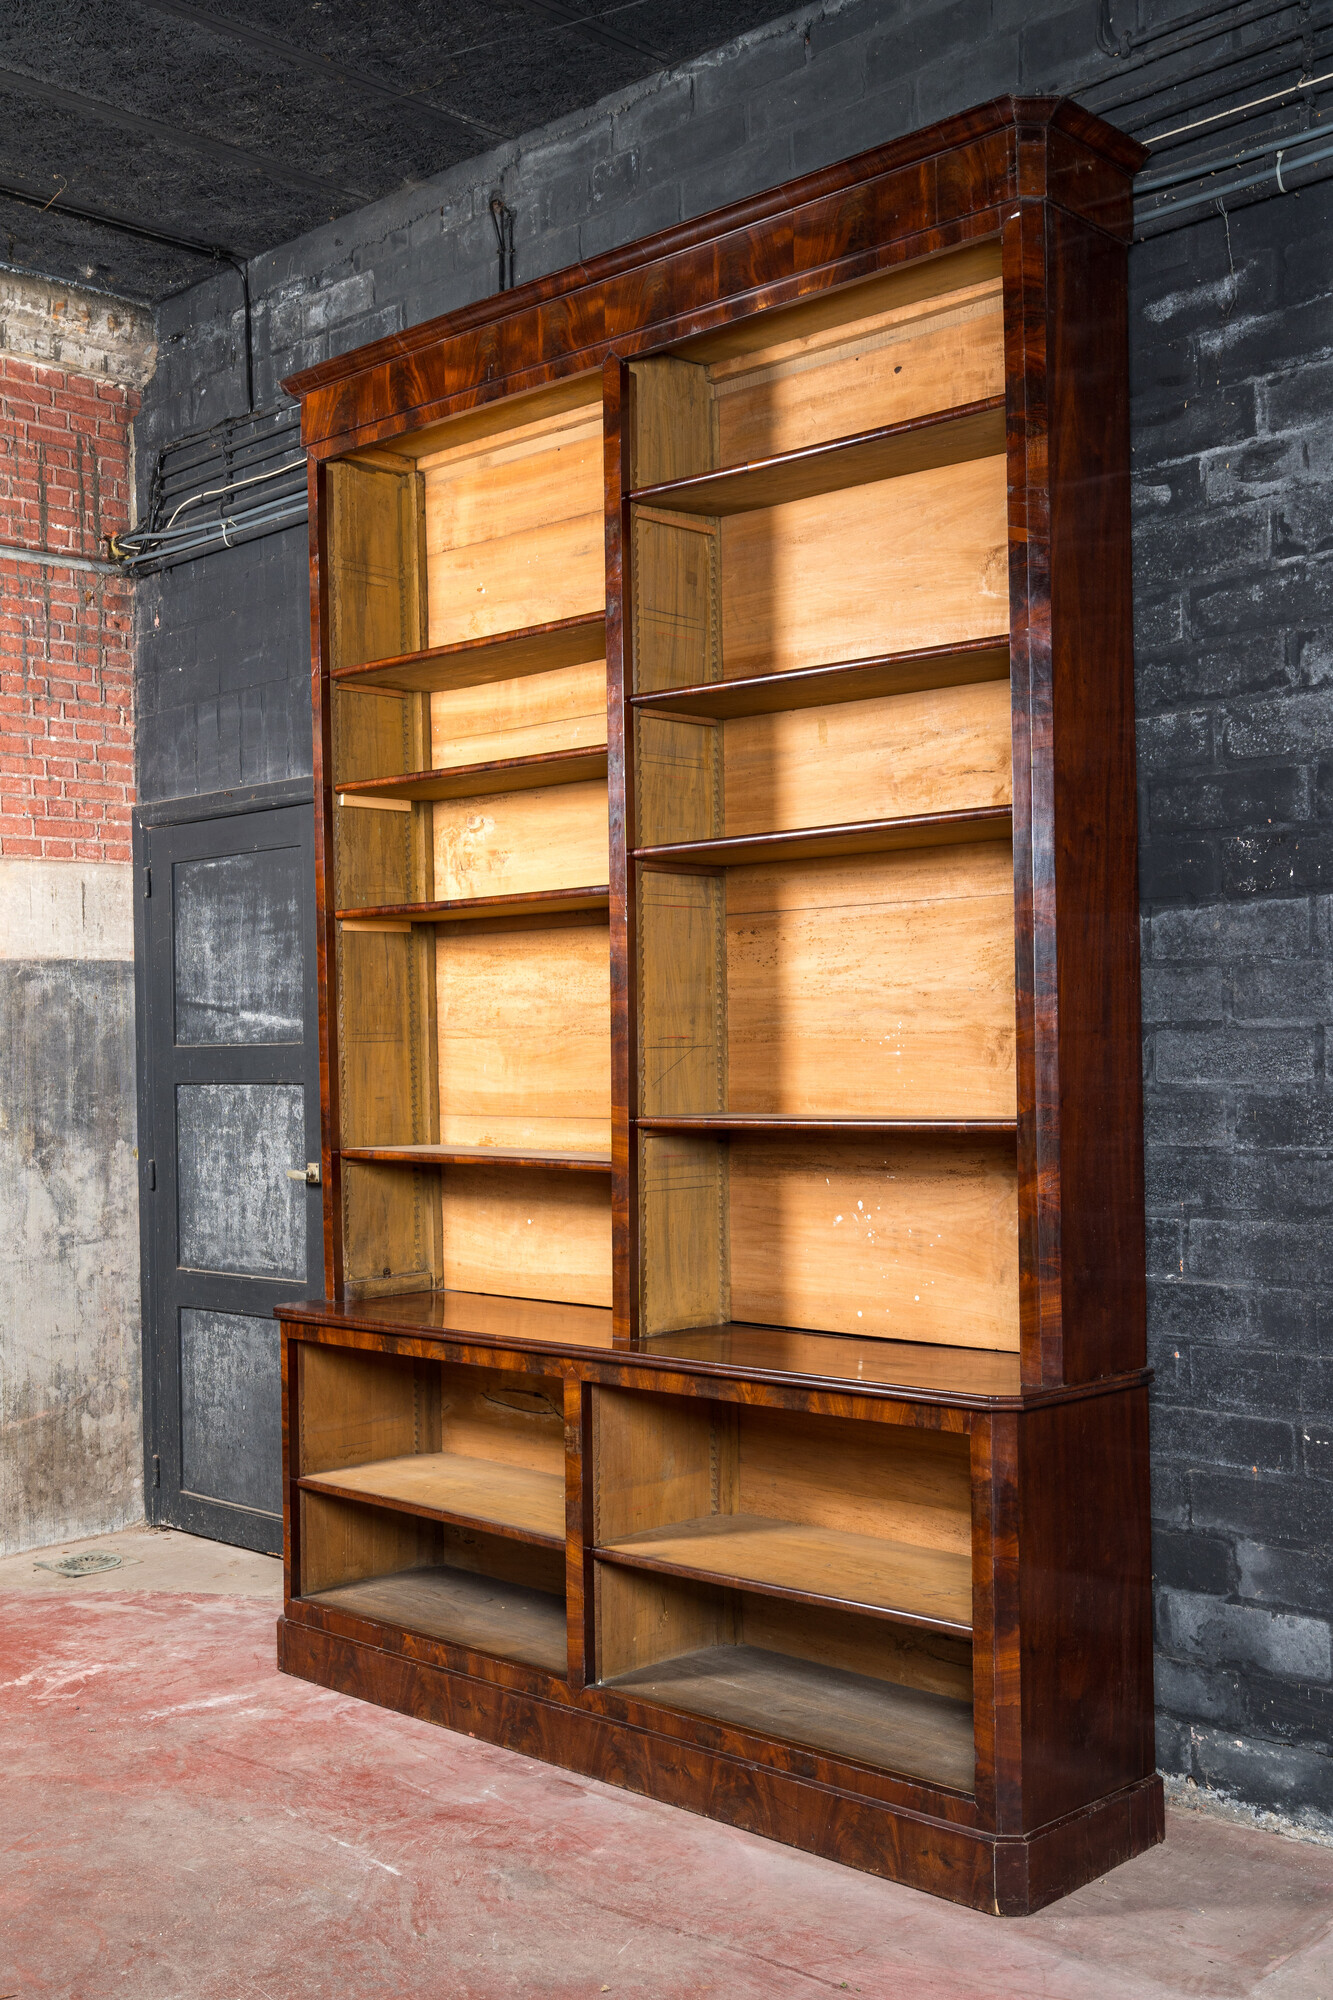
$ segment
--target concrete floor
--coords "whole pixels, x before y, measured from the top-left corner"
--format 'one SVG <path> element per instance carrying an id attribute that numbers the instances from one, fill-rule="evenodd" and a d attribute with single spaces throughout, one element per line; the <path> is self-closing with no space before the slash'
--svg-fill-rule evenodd
<path id="1" fill-rule="evenodd" d="M 830 1993 L 980 2000 L 1333 2000 L 1333 1851 L 1183 1811 L 1169 1816 L 1167 1845 L 1029 1920 L 992 1920 L 276 1674 L 272 1656 L 281 1577 L 277 1563 L 181 1535 L 137 1530 L 87 1545 L 121 1553 L 121 1569 L 72 1583 L 37 1568 L 38 1553 L 0 1561 L 0 2000 L 418 2000 L 573 2000 L 606 1993 L 622 2000 L 765 2000 Z"/>

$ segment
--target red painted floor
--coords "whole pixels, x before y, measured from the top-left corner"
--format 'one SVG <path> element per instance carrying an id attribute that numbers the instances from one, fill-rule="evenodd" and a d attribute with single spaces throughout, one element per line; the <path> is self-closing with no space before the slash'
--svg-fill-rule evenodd
<path id="1" fill-rule="evenodd" d="M 1031 1920 L 991 1920 L 278 1675 L 269 1590 L 260 1596 L 64 1590 L 0 1589 L 0 2000 L 289 2000 L 615 1996 L 622 2000 L 756 2000 L 841 1993 L 933 2000 L 1134 2000 L 1147 1995 L 1333 2000 L 1333 1851 L 1181 1813 L 1172 1818 L 1168 1845 Z"/>

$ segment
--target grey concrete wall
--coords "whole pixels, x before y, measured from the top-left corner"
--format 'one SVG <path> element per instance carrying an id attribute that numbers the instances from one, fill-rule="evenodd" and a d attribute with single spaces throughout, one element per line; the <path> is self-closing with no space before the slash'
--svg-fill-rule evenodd
<path id="1" fill-rule="evenodd" d="M 128 525 L 130 434 L 136 391 L 154 367 L 153 323 L 143 309 L 40 279 L 0 271 L 0 720 L 0 1553 L 114 1529 L 143 1518 L 139 1274 L 133 991 L 128 586 L 100 569 L 100 536 Z"/>
<path id="2" fill-rule="evenodd" d="M 131 870 L 129 863 L 78 863 L 15 859 L 0 866 L 0 1242 L 0 1555 L 116 1528 L 143 1518 L 137 1170 L 135 1143 Z"/>
<path id="3" fill-rule="evenodd" d="M 1150 1215 L 1151 1357 L 1158 1371 L 1154 1433 L 1162 1767 L 1324 1826 L 1333 1826 L 1329 1617 L 1333 1598 L 1333 1386 L 1327 1210 L 1333 1129 L 1323 1043 L 1329 1014 L 1333 551 L 1328 525 L 1333 348 L 1333 201 L 1327 185 L 1232 217 L 1229 240 L 1216 217 L 1132 251 L 1131 275 Z M 287 372 L 489 293 L 495 278 L 488 194 L 498 187 L 516 209 L 520 281 L 824 164 L 1006 89 L 1072 91 L 1103 73 L 1096 0 L 908 0 L 892 9 L 854 0 L 788 16 L 734 46 L 256 260 L 252 268 L 258 393 L 270 399 Z M 260 700 L 286 716 L 305 692 L 305 544 L 296 534 L 238 551 L 228 573 L 235 610 L 219 615 L 207 563 L 154 585 L 152 635 L 141 654 L 140 768 L 145 788 L 235 783 L 247 755 L 244 719 Z M 145 448 L 240 408 L 243 367 L 234 280 L 224 276 L 170 302 L 159 317 L 162 358 L 139 432 Z M 309 771 L 309 738 L 294 722 L 268 744 L 274 775 Z M 250 636 L 233 661 L 217 647 L 223 615 Z M 218 681 L 190 683 L 205 655 Z"/>

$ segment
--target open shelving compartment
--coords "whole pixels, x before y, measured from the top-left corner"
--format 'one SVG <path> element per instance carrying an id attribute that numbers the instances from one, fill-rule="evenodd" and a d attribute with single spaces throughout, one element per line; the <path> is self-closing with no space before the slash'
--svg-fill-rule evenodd
<path id="1" fill-rule="evenodd" d="M 519 1662 L 564 1678 L 566 1673 L 565 1510 L 562 1384 L 559 1378 L 478 1369 L 307 1344 L 300 1348 L 297 1414 L 301 1595 L 311 1603 Z"/>
<path id="2" fill-rule="evenodd" d="M 603 1387 L 594 1391 L 593 1476 L 599 1682 L 628 1695 L 966 1793 L 973 1789 L 972 1548 L 969 1442 L 963 1435 Z"/>
<path id="3" fill-rule="evenodd" d="M 1008 1353 L 1018 1350 L 1015 961 L 1003 345 L 998 250 L 983 245 L 631 365 L 636 920 L 639 1333 L 650 1341 L 688 1328 L 762 1326 Z"/>
<path id="4" fill-rule="evenodd" d="M 592 377 L 469 415 L 328 467 L 335 896 L 344 1278 L 354 1296 L 441 1289 L 609 1307 L 611 1283 L 607 756 L 600 384 Z"/>

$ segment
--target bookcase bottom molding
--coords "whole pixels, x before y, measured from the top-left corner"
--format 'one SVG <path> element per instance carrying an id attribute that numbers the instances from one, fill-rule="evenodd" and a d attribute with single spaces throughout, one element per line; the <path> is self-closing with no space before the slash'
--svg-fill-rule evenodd
<path id="1" fill-rule="evenodd" d="M 1155 1774 L 1023 1837 L 1002 1837 L 833 1790 L 825 1785 L 577 1706 L 554 1702 L 284 1617 L 277 1624 L 278 1668 L 308 1681 L 568 1769 L 990 1914 L 1028 1915 L 1161 1841 L 1164 1832 L 1162 1782 Z"/>

